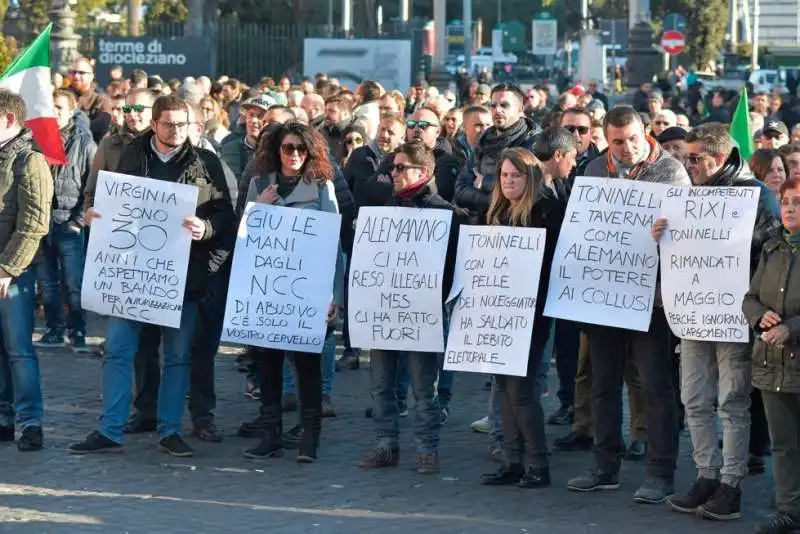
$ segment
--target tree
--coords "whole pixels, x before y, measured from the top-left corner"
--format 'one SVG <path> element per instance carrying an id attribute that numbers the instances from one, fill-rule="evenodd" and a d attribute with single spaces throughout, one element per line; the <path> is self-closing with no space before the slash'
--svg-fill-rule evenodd
<path id="1" fill-rule="evenodd" d="M 146 0 L 145 4 L 147 8 L 145 16 L 145 24 L 184 22 L 188 19 L 189 10 L 185 0 Z"/>

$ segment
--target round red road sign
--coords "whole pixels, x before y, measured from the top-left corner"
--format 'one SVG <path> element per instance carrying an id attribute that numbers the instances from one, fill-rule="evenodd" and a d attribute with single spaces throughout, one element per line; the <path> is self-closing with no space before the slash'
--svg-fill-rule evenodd
<path id="1" fill-rule="evenodd" d="M 665 32 L 662 37 L 661 45 L 665 52 L 670 55 L 676 55 L 681 53 L 685 47 L 685 36 L 679 31 L 670 30 Z"/>

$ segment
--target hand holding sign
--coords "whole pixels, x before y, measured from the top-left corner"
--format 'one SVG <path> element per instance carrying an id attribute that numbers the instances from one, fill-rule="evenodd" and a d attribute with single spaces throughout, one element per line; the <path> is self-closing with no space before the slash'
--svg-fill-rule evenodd
<path id="1" fill-rule="evenodd" d="M 205 233 L 206 227 L 206 223 L 201 219 L 195 216 L 194 216 L 184 218 L 183 223 L 183 227 L 188 229 L 191 231 L 192 239 L 198 241 L 202 239 Z"/>
<path id="2" fill-rule="evenodd" d="M 663 217 L 656 220 L 651 230 L 651 235 L 656 242 L 660 241 L 661 237 L 668 226 L 668 219 Z"/>

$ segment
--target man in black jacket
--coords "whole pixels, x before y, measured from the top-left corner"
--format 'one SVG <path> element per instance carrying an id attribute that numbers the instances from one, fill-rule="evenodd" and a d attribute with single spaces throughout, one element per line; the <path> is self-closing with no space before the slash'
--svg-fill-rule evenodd
<path id="1" fill-rule="evenodd" d="M 164 343 L 164 372 L 158 399 L 158 430 L 161 449 L 176 457 L 193 456 L 193 451 L 181 437 L 182 415 L 190 377 L 190 351 L 196 328 L 209 328 L 198 320 L 198 309 L 200 301 L 217 281 L 214 276 L 228 260 L 235 240 L 234 213 L 229 192 L 219 160 L 209 152 L 194 148 L 188 140 L 189 117 L 186 103 L 176 97 L 166 96 L 157 99 L 153 106 L 151 130 L 134 140 L 123 153 L 118 169 L 120 173 L 198 186 L 196 215 L 184 218 L 183 225 L 192 238 L 180 329 L 158 327 Z M 70 453 L 83 454 L 121 450 L 123 429 L 130 408 L 132 369 L 143 323 L 128 319 L 109 317 L 106 324 L 106 342 L 103 371 L 103 412 L 99 430 L 89 434 L 84 441 L 70 446 Z M 92 209 L 87 214 L 88 222 L 103 215 Z"/>
<path id="2" fill-rule="evenodd" d="M 421 352 L 406 352 L 372 349 L 371 356 L 373 397 L 375 401 L 375 423 L 379 438 L 378 443 L 361 458 L 360 467 L 365 468 L 396 467 L 399 461 L 398 424 L 399 417 L 396 395 L 396 378 L 399 359 L 405 354 L 408 359 L 408 368 L 415 394 L 418 423 L 415 427 L 415 440 L 417 444 L 416 467 L 419 474 L 433 474 L 439 472 L 438 446 L 441 417 L 435 389 L 440 359 L 437 354 Z M 400 146 L 394 155 L 392 178 L 394 189 L 391 197 L 385 205 L 426 209 L 453 210 L 446 258 L 442 276 L 441 293 L 443 297 L 449 294 L 453 276 L 459 224 L 458 213 L 455 207 L 438 195 L 434 177 L 435 159 L 432 150 L 420 141 L 410 141 Z"/>
<path id="3" fill-rule="evenodd" d="M 521 147 L 532 151 L 539 129 L 537 125 L 524 115 L 524 94 L 519 87 L 513 84 L 499 84 L 491 92 L 491 99 L 489 106 L 492 113 L 493 126 L 484 132 L 475 151 L 472 165 L 467 165 L 457 178 L 455 188 L 454 203 L 460 207 L 470 211 L 478 221 L 484 220 L 488 209 L 495 178 L 496 165 L 500 154 L 506 148 Z"/>

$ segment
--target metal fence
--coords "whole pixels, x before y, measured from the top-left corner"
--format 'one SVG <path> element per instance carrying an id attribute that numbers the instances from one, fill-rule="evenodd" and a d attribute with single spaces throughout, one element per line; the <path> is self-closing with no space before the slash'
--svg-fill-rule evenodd
<path id="1" fill-rule="evenodd" d="M 277 77 L 283 75 L 289 75 L 296 79 L 303 73 L 303 43 L 305 38 L 361 38 L 352 31 L 349 35 L 340 28 L 323 25 L 286 25 L 243 23 L 238 20 L 223 20 L 215 25 L 206 28 L 204 36 L 216 43 L 211 48 L 215 56 L 213 62 L 217 71 L 209 74 L 215 76 L 224 74 L 254 85 L 264 76 Z M 419 72 L 424 21 L 415 21 L 405 23 L 399 21 L 384 24 L 380 32 L 373 32 L 368 38 L 383 39 L 407 39 L 411 41 L 412 59 L 412 72 Z M 142 35 L 162 38 L 185 36 L 187 25 L 181 23 L 160 23 L 146 26 Z M 107 27 L 101 30 L 85 29 L 81 31 L 80 52 L 91 57 L 95 50 L 96 37 L 113 34 Z"/>

